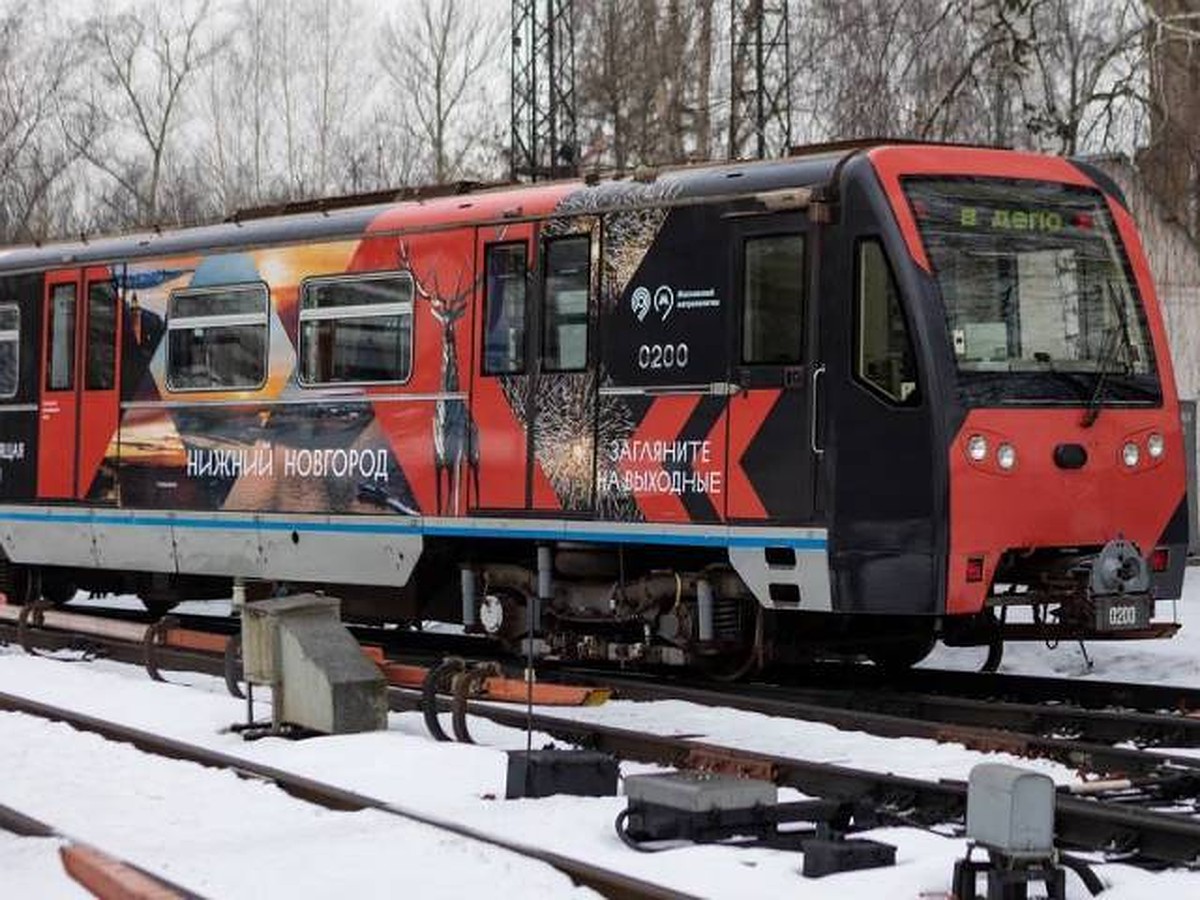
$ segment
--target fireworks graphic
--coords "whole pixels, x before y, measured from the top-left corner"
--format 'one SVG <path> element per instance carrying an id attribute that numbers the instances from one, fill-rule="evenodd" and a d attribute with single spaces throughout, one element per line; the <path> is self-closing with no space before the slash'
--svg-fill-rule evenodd
<path id="1" fill-rule="evenodd" d="M 639 419 L 626 398 L 599 395 L 598 385 L 612 383 L 601 361 L 600 372 L 542 373 L 537 380 L 537 415 L 532 437 L 535 459 L 552 486 L 564 510 L 579 512 L 594 509 L 598 517 L 614 520 L 639 520 L 643 517 L 632 495 L 620 487 L 597 493 L 596 486 L 621 484 L 610 450 L 631 438 Z M 664 223 L 669 211 L 660 204 L 678 195 L 679 184 L 668 178 L 654 183 L 610 182 L 574 192 L 561 200 L 544 229 L 546 237 L 599 232 L 599 211 L 618 207 L 604 216 L 603 243 L 593 242 L 593 288 L 599 296 L 599 314 L 612 314 Z M 514 375 L 499 379 L 507 404 L 528 435 L 531 431 L 526 410 L 530 376 Z"/>

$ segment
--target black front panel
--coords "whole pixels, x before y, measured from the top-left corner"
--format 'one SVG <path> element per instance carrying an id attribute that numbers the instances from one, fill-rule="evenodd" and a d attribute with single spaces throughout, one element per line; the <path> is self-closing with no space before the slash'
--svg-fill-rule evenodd
<path id="1" fill-rule="evenodd" d="M 0 393 L 0 501 L 32 499 L 35 494 L 37 470 L 38 396 L 41 316 L 42 277 L 32 275 L 0 278 L 0 379 L 3 389 Z"/>

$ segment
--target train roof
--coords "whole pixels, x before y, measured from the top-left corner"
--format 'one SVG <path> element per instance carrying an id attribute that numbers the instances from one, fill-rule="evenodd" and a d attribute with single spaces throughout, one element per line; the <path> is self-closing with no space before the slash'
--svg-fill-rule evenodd
<path id="1" fill-rule="evenodd" d="M 347 201 L 311 201 L 297 205 L 304 211 L 270 215 L 271 207 L 254 212 L 255 218 L 236 215 L 223 222 L 175 229 L 160 229 L 41 245 L 27 245 L 0 249 L 0 275 L 202 253 L 215 253 L 318 240 L 354 239 L 381 232 L 378 222 L 387 222 L 382 231 L 403 232 L 406 227 L 428 229 L 435 220 L 439 227 L 457 224 L 472 225 L 491 220 L 517 220 L 587 212 L 598 213 L 639 204 L 661 202 L 666 186 L 674 202 L 718 196 L 749 194 L 820 183 L 828 178 L 846 150 L 831 148 L 826 151 L 765 161 L 743 161 L 688 166 L 636 173 L 625 177 L 505 185 L 410 199 L 379 201 L 379 193 L 363 200 L 362 205 L 344 205 Z M 569 195 L 584 201 L 571 204 L 571 209 L 556 210 L 556 202 Z"/>

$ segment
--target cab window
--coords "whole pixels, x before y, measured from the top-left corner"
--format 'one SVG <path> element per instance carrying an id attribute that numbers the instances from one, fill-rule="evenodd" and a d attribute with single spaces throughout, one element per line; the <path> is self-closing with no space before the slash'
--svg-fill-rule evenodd
<path id="1" fill-rule="evenodd" d="M 881 244 L 876 238 L 860 241 L 857 251 L 857 272 L 858 290 L 856 376 L 894 405 L 915 406 L 920 402 L 914 352 L 898 289 Z"/>

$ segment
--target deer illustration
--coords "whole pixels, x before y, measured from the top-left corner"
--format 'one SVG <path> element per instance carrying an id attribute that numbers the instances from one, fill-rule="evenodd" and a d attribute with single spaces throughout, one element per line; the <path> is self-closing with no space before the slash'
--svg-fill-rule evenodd
<path id="1" fill-rule="evenodd" d="M 412 273 L 417 297 L 428 302 L 433 316 L 441 326 L 441 377 L 440 392 L 436 401 L 432 430 L 436 489 L 435 499 L 437 515 L 461 512 L 461 466 L 465 459 L 470 470 L 476 498 L 479 494 L 479 454 L 478 431 L 461 388 L 457 355 L 456 324 L 466 314 L 474 287 L 474 281 L 460 269 L 454 289 L 447 293 L 441 289 L 438 276 L 434 275 L 429 286 L 414 272 L 407 243 L 401 242 L 399 254 L 400 266 Z"/>

